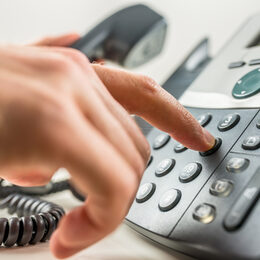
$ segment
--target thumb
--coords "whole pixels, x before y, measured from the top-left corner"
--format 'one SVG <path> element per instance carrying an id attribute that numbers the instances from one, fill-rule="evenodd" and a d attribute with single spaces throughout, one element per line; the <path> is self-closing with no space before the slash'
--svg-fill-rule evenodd
<path id="1" fill-rule="evenodd" d="M 40 46 L 59 47 L 68 47 L 80 38 L 80 35 L 77 33 L 68 33 L 70 34 L 66 34 L 59 36 L 54 36 L 46 37 L 38 41 L 31 44 L 28 45 L 30 46 Z"/>

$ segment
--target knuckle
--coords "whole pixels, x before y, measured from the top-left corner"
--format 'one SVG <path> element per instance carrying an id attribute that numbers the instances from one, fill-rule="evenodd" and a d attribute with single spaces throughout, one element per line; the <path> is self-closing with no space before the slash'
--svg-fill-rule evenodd
<path id="1" fill-rule="evenodd" d="M 140 79 L 142 86 L 142 92 L 143 90 L 146 94 L 151 95 L 156 95 L 159 91 L 160 93 L 161 88 L 157 82 L 153 79 L 145 75 L 142 75 L 141 74 Z"/>
<path id="2" fill-rule="evenodd" d="M 74 65 L 72 61 L 65 56 L 58 53 L 53 53 L 48 57 L 49 69 L 55 72 L 55 73 L 60 72 L 63 74 L 68 73 L 70 72 Z"/>

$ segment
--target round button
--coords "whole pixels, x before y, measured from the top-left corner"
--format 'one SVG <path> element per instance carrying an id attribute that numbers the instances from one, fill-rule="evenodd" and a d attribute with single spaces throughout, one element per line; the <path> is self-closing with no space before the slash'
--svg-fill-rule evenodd
<path id="1" fill-rule="evenodd" d="M 229 180 L 223 179 L 218 180 L 214 181 L 210 188 L 210 193 L 213 195 L 220 197 L 227 197 L 231 192 L 233 188 L 233 183 Z"/>
<path id="2" fill-rule="evenodd" d="M 202 169 L 202 167 L 200 163 L 189 163 L 184 167 L 179 176 L 179 180 L 182 182 L 186 183 L 191 181 L 197 177 L 200 173 Z"/>
<path id="3" fill-rule="evenodd" d="M 255 136 L 250 136 L 245 139 L 244 140 L 242 144 L 242 148 L 246 150 L 255 150 L 259 148 L 260 148 L 260 136 L 258 135 L 253 135 Z"/>
<path id="4" fill-rule="evenodd" d="M 193 218 L 199 221 L 200 222 L 207 224 L 213 221 L 215 217 L 215 207 L 211 205 L 204 203 L 199 205 L 198 205 L 195 209 L 193 213 Z"/>
<path id="5" fill-rule="evenodd" d="M 161 211 L 166 211 L 170 210 L 176 206 L 180 200 L 181 196 L 181 191 L 176 189 L 171 189 L 167 191 L 166 191 L 162 196 L 159 203 L 159 207 Z"/>
<path id="6" fill-rule="evenodd" d="M 232 173 L 236 173 L 240 172 L 244 170 L 248 167 L 249 163 L 249 160 L 244 158 L 234 158 L 236 157 L 229 159 L 226 166 L 227 171 L 231 172 Z"/>
<path id="7" fill-rule="evenodd" d="M 177 143 L 176 145 L 175 143 L 174 150 L 176 153 L 180 153 L 188 149 L 186 148 L 188 147 L 183 146 L 181 143 Z"/>
<path id="8" fill-rule="evenodd" d="M 175 160 L 173 159 L 165 159 L 159 163 L 156 168 L 155 173 L 157 177 L 160 177 L 165 175 L 170 172 L 173 168 L 175 164 Z"/>
<path id="9" fill-rule="evenodd" d="M 157 136 L 154 140 L 153 145 L 153 149 L 157 149 L 161 148 L 165 145 L 167 144 L 170 139 L 170 136 L 167 134 L 161 134 Z"/>
<path id="10" fill-rule="evenodd" d="M 212 119 L 212 115 L 208 113 L 204 114 L 203 114 L 198 117 L 197 120 L 201 126 L 205 127 L 211 120 Z"/>
<path id="11" fill-rule="evenodd" d="M 222 143 L 222 140 L 220 138 L 216 138 L 215 140 L 215 144 L 212 149 L 209 150 L 204 152 L 199 152 L 200 155 L 204 157 L 207 156 L 211 155 L 217 151 L 220 147 Z"/>
<path id="12" fill-rule="evenodd" d="M 154 192 L 156 187 L 154 183 L 144 183 L 146 184 L 142 184 L 139 188 L 136 196 L 136 200 L 138 203 L 142 203 L 148 200 L 149 199 L 150 199 Z"/>
<path id="13" fill-rule="evenodd" d="M 260 68 L 258 68 L 248 73 L 238 80 L 233 89 L 232 92 L 233 97 L 239 99 L 247 98 L 256 94 L 260 91 Z"/>
<path id="14" fill-rule="evenodd" d="M 233 113 L 235 114 L 229 114 L 227 115 L 223 118 L 222 119 L 219 123 L 218 126 L 218 130 L 221 131 L 226 131 L 231 129 L 235 126 L 236 126 L 240 119 L 240 118 L 239 114 Z"/>

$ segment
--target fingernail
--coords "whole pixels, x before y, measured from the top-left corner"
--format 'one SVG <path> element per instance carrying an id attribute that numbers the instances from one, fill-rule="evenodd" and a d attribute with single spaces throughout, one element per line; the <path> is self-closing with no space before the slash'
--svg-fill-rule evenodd
<path id="1" fill-rule="evenodd" d="M 210 150 L 215 144 L 215 137 L 204 128 L 203 129 L 204 135 L 207 143 L 209 147 Z"/>

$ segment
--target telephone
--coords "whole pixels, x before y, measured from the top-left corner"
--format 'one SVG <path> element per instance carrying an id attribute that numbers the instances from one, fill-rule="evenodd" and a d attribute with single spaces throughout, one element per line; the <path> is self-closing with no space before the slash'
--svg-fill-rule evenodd
<path id="1" fill-rule="evenodd" d="M 134 229 L 148 238 L 162 245 L 199 259 L 260 259 L 260 203 L 259 199 L 260 193 L 260 67 L 260 13 L 248 20 L 223 48 L 215 58 L 208 57 L 204 41 L 204 47 L 198 52 L 202 62 L 198 75 L 194 75 L 186 85 L 184 78 L 193 75 L 186 64 L 195 64 L 186 60 L 179 71 L 175 72 L 164 86 L 171 94 L 180 96 L 179 101 L 197 118 L 198 122 L 212 133 L 216 138 L 215 146 L 207 152 L 198 152 L 188 149 L 171 138 L 168 134 L 151 127 L 145 134 L 151 146 L 152 153 L 135 199 L 126 218 L 126 222 Z M 177 87 L 183 83 L 186 91 Z M 197 61 L 195 68 L 200 68 Z"/>
<path id="2" fill-rule="evenodd" d="M 71 47 L 79 50 L 86 54 L 91 61 L 98 59 L 107 59 L 127 67 L 133 67 L 138 66 L 148 61 L 160 53 L 165 39 L 167 24 L 164 18 L 148 7 L 144 5 L 134 5 L 121 10 L 106 19 L 77 41 Z M 65 213 L 61 206 L 40 199 L 37 197 L 65 190 L 70 190 L 75 197 L 81 200 L 85 200 L 85 197 L 81 194 L 66 180 L 58 182 L 50 182 L 48 185 L 40 187 L 19 187 L 15 185 L 6 185 L 4 180 L 0 180 L 0 209 L 7 208 L 9 214 L 17 213 L 17 217 L 5 218 L 0 218 L 0 246 L 12 247 L 13 246 L 24 246 L 28 244 L 35 244 L 39 242 L 44 242 L 49 239 L 56 228 L 61 218 Z"/>

